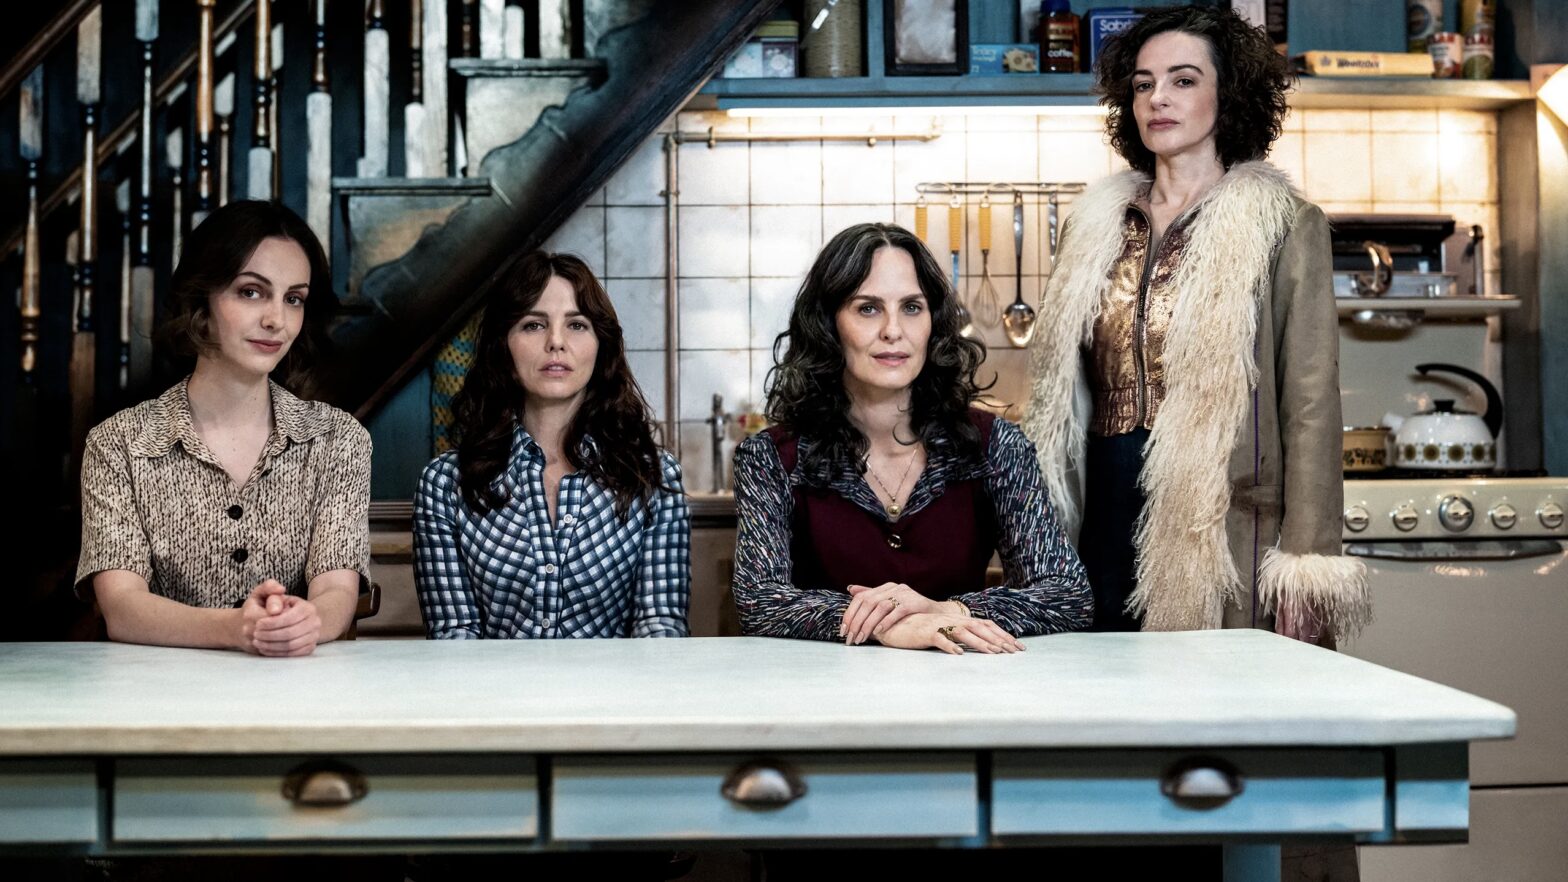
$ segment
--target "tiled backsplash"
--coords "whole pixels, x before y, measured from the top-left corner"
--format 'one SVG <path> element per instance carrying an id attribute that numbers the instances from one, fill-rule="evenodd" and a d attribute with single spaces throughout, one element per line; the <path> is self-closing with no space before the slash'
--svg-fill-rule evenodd
<path id="1" fill-rule="evenodd" d="M 952 180 L 1090 182 L 1125 166 L 1104 141 L 1099 116 L 968 115 L 956 116 L 733 118 L 721 113 L 681 113 L 638 149 L 610 183 L 559 230 L 547 247 L 579 254 L 602 277 L 625 327 L 632 368 L 657 415 L 664 416 L 664 134 L 677 124 L 682 131 L 912 133 L 941 129 L 932 141 L 826 142 L 687 142 L 678 148 L 679 195 L 681 451 L 688 489 L 707 490 L 711 477 L 708 418 L 714 392 L 731 413 L 763 409 L 763 382 L 773 362 L 772 341 L 785 328 L 794 293 L 821 244 L 844 227 L 861 221 L 893 221 L 913 229 L 917 183 Z M 1499 245 L 1495 115 L 1470 111 L 1304 110 L 1290 115 L 1271 158 L 1327 212 L 1452 213 L 1461 224 L 1481 223 L 1486 232 L 1489 291 L 1497 292 Z M 982 375 L 998 377 L 992 394 L 1003 403 L 1021 406 L 1026 377 L 1026 354 L 1007 345 L 994 310 L 975 310 L 990 353 Z M 1033 197 L 1026 204 L 1022 292 L 1035 304 L 1049 271 L 1044 207 Z M 1006 195 L 995 200 L 990 270 L 1001 303 L 1011 302 L 1016 284 L 1010 201 Z M 965 248 L 960 257 L 961 283 L 972 305 L 981 279 L 977 196 L 968 198 L 964 212 Z M 947 206 L 934 198 L 930 203 L 928 241 L 942 266 L 949 267 Z M 1063 220 L 1072 212 L 1070 198 L 1062 203 Z"/>

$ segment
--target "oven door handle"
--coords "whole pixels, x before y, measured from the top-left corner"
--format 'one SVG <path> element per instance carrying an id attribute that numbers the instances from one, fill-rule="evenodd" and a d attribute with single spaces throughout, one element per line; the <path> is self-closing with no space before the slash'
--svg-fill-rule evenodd
<path id="1" fill-rule="evenodd" d="M 1562 542 L 1552 539 L 1527 539 L 1523 540 L 1423 541 L 1368 541 L 1345 543 L 1345 554 L 1372 559 L 1414 561 L 1418 562 L 1512 560 L 1559 555 L 1564 551 Z"/>

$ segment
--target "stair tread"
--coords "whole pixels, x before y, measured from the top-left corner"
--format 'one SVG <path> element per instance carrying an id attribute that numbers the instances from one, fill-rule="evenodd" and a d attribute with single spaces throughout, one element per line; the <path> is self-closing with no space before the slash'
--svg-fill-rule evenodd
<path id="1" fill-rule="evenodd" d="M 495 77 L 530 77 L 604 75 L 608 70 L 607 60 L 597 58 L 577 59 L 545 59 L 537 58 L 503 59 L 455 58 L 448 61 L 450 71 L 466 78 Z"/>
<path id="2" fill-rule="evenodd" d="M 333 190 L 339 194 L 394 195 L 488 195 L 493 192 L 491 179 L 486 177 L 414 178 L 392 177 L 361 178 L 356 177 L 334 177 L 331 182 Z"/>

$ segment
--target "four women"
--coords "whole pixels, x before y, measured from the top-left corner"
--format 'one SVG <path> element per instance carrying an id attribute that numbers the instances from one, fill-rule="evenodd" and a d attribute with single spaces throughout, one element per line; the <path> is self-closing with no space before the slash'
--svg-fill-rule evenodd
<path id="1" fill-rule="evenodd" d="M 1111 141 L 1133 170 L 1097 183 L 1076 202 L 1046 296 L 1032 361 L 1033 397 L 1024 431 L 974 408 L 983 346 L 960 335 L 954 291 L 923 243 L 896 225 L 861 224 L 838 233 L 817 258 L 799 291 L 767 396 L 772 428 L 741 443 L 734 458 L 738 531 L 734 593 L 745 633 L 960 652 L 1018 652 L 1020 637 L 1067 630 L 1271 626 L 1299 639 L 1329 643 L 1367 618 L 1361 568 L 1338 554 L 1337 365 L 1326 218 L 1261 159 L 1279 130 L 1289 76 L 1263 35 L 1229 12 L 1179 7 L 1147 16 L 1103 54 L 1099 69 Z M 294 214 L 274 204 L 240 202 L 217 211 L 187 238 L 164 342 L 195 359 L 191 375 L 159 398 L 113 416 L 90 435 L 83 471 L 84 542 L 77 583 L 97 596 L 113 639 L 299 656 L 345 632 L 366 577 L 369 439 L 347 414 L 291 395 L 332 299 L 322 248 Z M 431 638 L 686 636 L 690 525 L 677 460 L 656 446 L 649 410 L 628 370 L 617 316 L 599 282 L 578 258 L 536 252 L 515 257 L 491 280 L 473 368 L 455 402 L 458 447 L 429 463 L 418 485 L 414 530 L 418 597 Z"/>

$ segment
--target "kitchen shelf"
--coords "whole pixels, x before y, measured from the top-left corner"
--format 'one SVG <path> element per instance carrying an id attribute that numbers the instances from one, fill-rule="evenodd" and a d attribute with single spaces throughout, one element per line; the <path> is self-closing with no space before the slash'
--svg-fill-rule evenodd
<path id="1" fill-rule="evenodd" d="M 1336 298 L 1336 310 L 1341 317 L 1346 317 L 1362 311 L 1385 312 L 1398 312 L 1407 311 L 1420 312 L 1430 318 L 1458 319 L 1483 317 L 1517 309 L 1522 305 L 1518 297 L 1506 295 L 1461 295 L 1451 297 L 1435 298 Z"/>
<path id="2" fill-rule="evenodd" d="M 720 110 L 747 108 L 822 108 L 956 106 L 1025 106 L 1084 107 L 1096 105 L 1091 73 L 990 76 L 884 76 L 847 78 L 741 79 L 713 78 L 698 93 L 711 99 Z M 1414 78 L 1362 77 L 1302 78 L 1290 97 L 1292 107 L 1318 109 L 1462 109 L 1491 111 L 1534 99 L 1527 80 L 1437 80 Z"/>

